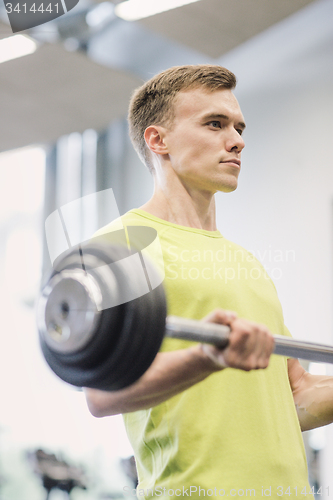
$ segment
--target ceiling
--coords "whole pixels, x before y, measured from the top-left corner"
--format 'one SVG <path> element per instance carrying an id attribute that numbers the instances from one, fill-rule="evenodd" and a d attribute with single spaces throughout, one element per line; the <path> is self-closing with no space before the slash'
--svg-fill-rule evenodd
<path id="1" fill-rule="evenodd" d="M 0 65 L 0 106 L 2 118 L 0 122 L 0 151 L 16 148 L 36 143 L 50 143 L 56 141 L 59 136 L 76 131 L 81 132 L 89 128 L 100 130 L 104 128 L 113 120 L 126 114 L 128 102 L 132 90 L 142 82 L 137 74 L 97 64 L 81 52 L 70 52 L 65 49 L 63 43 L 43 43 L 34 54 L 18 59 L 6 62 Z M 194 50 L 208 58 L 217 58 L 302 8 L 314 0 L 201 0 L 201 1 L 139 21 L 139 25 L 152 35 L 152 44 L 155 33 L 181 45 Z M 0 22 L 0 39 L 9 36 L 13 33 L 6 24 Z"/>
<path id="2" fill-rule="evenodd" d="M 2 118 L 0 122 L 0 151 L 11 149 L 35 143 L 46 143 L 53 142 L 60 136 L 75 131 L 82 132 L 89 128 L 103 130 L 111 121 L 125 115 L 128 104 L 128 100 L 133 89 L 140 84 L 140 80 L 133 75 L 99 65 L 88 58 L 82 53 L 65 51 L 60 44 L 45 44 L 40 47 L 36 53 L 1 64 L 0 71 L 0 106 Z"/>
<path id="3" fill-rule="evenodd" d="M 203 0 L 141 20 L 140 23 L 148 28 L 206 54 L 211 57 L 216 58 L 220 56 L 297 11 L 313 1 L 313 0 L 214 0 Z"/>

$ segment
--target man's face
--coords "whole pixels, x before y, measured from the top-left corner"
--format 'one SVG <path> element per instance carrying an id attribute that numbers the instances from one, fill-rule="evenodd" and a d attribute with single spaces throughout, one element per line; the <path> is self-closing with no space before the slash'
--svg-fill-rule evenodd
<path id="1" fill-rule="evenodd" d="M 200 89 L 196 89 L 186 92 L 180 92 L 174 101 L 174 120 L 171 129 L 166 130 L 164 141 L 167 146 L 172 168 L 178 176 L 186 188 L 214 193 L 218 191 L 230 192 L 236 189 L 240 167 L 241 152 L 245 145 L 241 135 L 245 127 L 243 116 L 236 98 L 230 90 L 226 89 L 210 92 Z"/>

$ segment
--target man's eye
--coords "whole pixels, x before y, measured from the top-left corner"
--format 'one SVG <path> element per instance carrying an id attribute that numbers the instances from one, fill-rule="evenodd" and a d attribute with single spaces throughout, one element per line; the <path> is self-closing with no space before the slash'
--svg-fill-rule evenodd
<path id="1" fill-rule="evenodd" d="M 239 134 L 240 135 L 244 134 L 243 133 L 243 129 L 236 129 L 236 130 Z"/>
<path id="2" fill-rule="evenodd" d="M 211 121 L 209 124 L 213 126 L 213 128 L 220 128 L 221 126 L 220 122 L 218 121 Z"/>

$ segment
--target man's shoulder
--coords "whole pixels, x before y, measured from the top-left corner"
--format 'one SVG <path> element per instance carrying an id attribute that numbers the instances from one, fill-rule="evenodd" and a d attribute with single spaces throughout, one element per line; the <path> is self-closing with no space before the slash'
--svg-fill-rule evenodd
<path id="1" fill-rule="evenodd" d="M 94 233 L 94 237 L 102 236 L 111 232 L 124 229 L 125 225 L 126 226 L 151 225 L 148 220 L 147 220 L 134 210 L 130 210 L 121 216 L 107 224 Z"/>

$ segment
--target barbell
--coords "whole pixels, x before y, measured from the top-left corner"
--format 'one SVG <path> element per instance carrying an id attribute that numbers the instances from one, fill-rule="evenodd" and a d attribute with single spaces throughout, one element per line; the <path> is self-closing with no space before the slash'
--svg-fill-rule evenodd
<path id="1" fill-rule="evenodd" d="M 37 305 L 37 320 L 41 349 L 50 368 L 65 382 L 78 387 L 88 387 L 113 391 L 127 387 L 140 378 L 150 366 L 160 348 L 165 336 L 192 341 L 212 344 L 222 349 L 227 346 L 230 330 L 228 326 L 171 316 L 167 316 L 167 308 L 162 276 L 152 261 L 143 256 L 144 248 L 156 238 L 156 231 L 150 228 L 127 227 L 127 235 L 123 230 L 113 232 L 113 241 L 98 237 L 72 248 L 57 259 L 51 274 L 41 292 Z M 275 336 L 274 354 L 320 362 L 333 363 L 333 347 L 314 343 L 301 341 L 282 336 Z"/>

